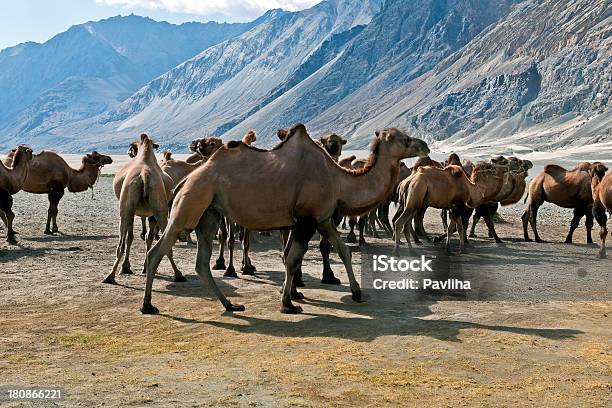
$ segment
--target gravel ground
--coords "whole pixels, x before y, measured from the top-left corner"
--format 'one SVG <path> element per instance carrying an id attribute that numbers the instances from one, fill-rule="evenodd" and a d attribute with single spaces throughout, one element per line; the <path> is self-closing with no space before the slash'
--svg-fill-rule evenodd
<path id="1" fill-rule="evenodd" d="M 228 297 L 246 306 L 246 312 L 227 314 L 193 273 L 195 249 L 179 243 L 174 255 L 189 282 L 173 283 L 170 265 L 163 260 L 154 287 L 153 302 L 162 312 L 156 316 L 142 316 L 139 311 L 144 281 L 143 275 L 119 276 L 117 286 L 100 283 L 113 264 L 119 222 L 110 177 L 103 177 L 92 194 L 67 194 L 60 205 L 59 236 L 43 236 L 47 205 L 46 197 L 23 193 L 15 195 L 16 226 L 20 247 L 0 243 L 0 384 L 23 387 L 63 387 L 67 399 L 60 406 L 152 406 L 323 406 L 514 406 L 610 406 L 612 356 L 611 337 L 610 260 L 595 260 L 597 248 L 585 244 L 584 228 L 577 231 L 574 245 L 561 244 L 569 223 L 569 212 L 546 205 L 540 213 L 541 235 L 552 244 L 520 243 L 522 205 L 500 210 L 507 223 L 498 224 L 498 232 L 507 243 L 499 247 L 486 238 L 476 238 L 470 254 L 454 259 L 463 271 L 500 282 L 503 301 L 426 300 L 397 302 L 371 301 L 357 304 L 351 301 L 346 276 L 334 253 L 332 266 L 344 285 L 329 287 L 318 282 L 322 265 L 315 240 L 305 258 L 304 314 L 292 316 L 279 314 L 279 288 L 284 275 L 276 237 L 254 235 L 253 262 L 258 270 L 256 277 L 222 278 L 220 271 L 214 271 L 218 284 Z M 429 211 L 425 226 L 430 233 L 441 232 L 437 212 Z M 136 239 L 131 260 L 134 268 L 143 261 L 144 244 Z M 368 238 L 369 249 L 391 250 L 390 240 Z M 356 272 L 360 273 L 361 248 L 352 247 Z M 431 251 L 429 244 L 418 250 Z M 479 237 L 486 236 L 479 226 Z"/>

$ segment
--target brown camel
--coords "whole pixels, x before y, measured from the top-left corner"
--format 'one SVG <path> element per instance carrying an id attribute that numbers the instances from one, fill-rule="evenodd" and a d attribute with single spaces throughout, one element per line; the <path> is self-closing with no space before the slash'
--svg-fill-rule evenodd
<path id="1" fill-rule="evenodd" d="M 323 264 L 321 283 L 326 284 L 341 284 L 341 281 L 335 276 L 330 263 L 330 255 L 332 247 L 331 243 L 325 237 L 321 236 L 319 247 L 322 256 Z M 338 162 L 341 155 L 343 146 L 348 142 L 340 136 L 334 133 L 328 135 L 321 137 L 319 141 L 323 149 L 331 156 L 334 161 Z M 291 245 L 293 237 L 289 229 L 281 230 L 281 236 L 283 251 L 283 260 Z M 294 278 L 294 285 L 298 287 L 304 287 L 301 265 L 297 269 Z M 281 141 L 288 135 L 284 129 L 280 129 L 277 135 Z M 340 217 L 333 217 L 333 221 L 336 227 L 339 225 Z M 356 156 L 353 155 L 348 157 L 352 163 Z"/>
<path id="2" fill-rule="evenodd" d="M 484 204 L 475 209 L 469 237 L 476 237 L 475 229 L 480 219 L 484 217 L 488 227 L 490 237 L 494 238 L 497 243 L 502 243 L 501 239 L 498 237 L 494 227 L 494 216 L 497 212 L 499 205 L 506 206 L 516 204 L 523 197 L 526 187 L 526 179 L 528 172 L 533 166 L 532 162 L 528 160 L 522 160 L 515 157 L 510 157 L 506 160 L 503 156 L 499 156 L 490 160 L 494 163 L 498 163 L 503 162 L 508 164 L 510 170 L 502 188 L 492 202 Z"/>
<path id="3" fill-rule="evenodd" d="M 171 249 L 181 231 L 195 229 L 198 237 L 198 250 L 196 270 L 200 276 L 214 291 L 226 310 L 244 310 L 243 306 L 233 305 L 217 287 L 209 267 L 213 237 L 222 213 L 246 228 L 261 230 L 292 228 L 294 237 L 286 258 L 286 274 L 282 297 L 281 313 L 299 313 L 302 309 L 293 305 L 292 298 L 302 298 L 293 285 L 294 273 L 301 263 L 311 237 L 317 231 L 331 242 L 343 261 L 350 283 L 353 300 L 360 301 L 362 293 L 353 273 L 350 251 L 340 238 L 332 219 L 334 215 L 364 215 L 387 197 L 393 187 L 399 171 L 399 163 L 402 158 L 427 155 L 429 151 L 425 142 L 409 137 L 399 129 L 386 129 L 375 136 L 369 162 L 362 170 L 349 171 L 339 166 L 325 150 L 320 148 L 309 136 L 304 125 L 299 124 L 290 129 L 284 141 L 270 151 L 249 147 L 239 142 L 230 142 L 210 159 L 207 165 L 196 170 L 177 186 L 169 223 L 161 238 L 150 251 L 147 263 L 147 280 L 141 312 L 154 313 L 158 311 L 151 303 L 152 283 L 161 258 Z"/>
<path id="4" fill-rule="evenodd" d="M 414 217 L 427 207 L 449 210 L 451 221 L 447 228 L 446 239 L 446 249 L 450 251 L 450 238 L 456 227 L 460 236 L 460 253 L 465 251 L 465 237 L 462 216 L 466 208 L 476 208 L 500 190 L 499 180 L 508 169 L 505 167 L 483 162 L 476 165 L 470 179 L 467 175 L 462 166 L 453 164 L 447 166 L 443 169 L 431 166 L 420 167 L 414 174 L 402 182 L 400 186 L 400 209 L 394 220 L 394 231 L 395 243 L 394 254 L 399 256 L 399 237 L 403 230 L 411 250 L 410 235 L 415 235 L 411 224 Z M 408 232 L 403 228 L 408 227 Z"/>
<path id="5" fill-rule="evenodd" d="M 21 145 L 12 151 L 12 165 L 6 166 L 0 161 L 0 217 L 4 223 L 7 229 L 7 242 L 11 244 L 17 244 L 15 237 L 16 233 L 13 228 L 13 221 L 15 216 L 12 210 L 13 200 L 12 196 L 21 190 L 28 176 L 30 166 L 32 158 L 32 150 L 27 146 Z"/>
<path id="6" fill-rule="evenodd" d="M 99 176 L 101 167 L 112 163 L 112 159 L 95 151 L 85 155 L 82 159 L 82 164 L 78 170 L 69 166 L 63 158 L 54 152 L 44 150 L 40 153 L 33 155 L 28 174 L 22 189 L 27 192 L 37 194 L 47 194 L 50 203 L 44 234 L 52 234 L 58 232 L 57 221 L 58 205 L 64 194 L 66 188 L 73 193 L 82 192 L 93 187 Z M 11 165 L 13 152 L 5 159 L 5 164 Z"/>
<path id="7" fill-rule="evenodd" d="M 214 137 L 208 137 L 206 138 L 196 139 L 192 141 L 189 145 L 189 149 L 194 153 L 185 160 L 189 163 L 195 163 L 200 160 L 210 157 L 216 150 L 223 146 L 223 142 L 220 138 Z"/>
<path id="8" fill-rule="evenodd" d="M 549 202 L 561 207 L 574 209 L 574 214 L 565 243 L 572 243 L 573 233 L 578 226 L 582 217 L 586 215 L 586 220 L 585 224 L 587 236 L 587 243 L 593 243 L 591 232 L 594 223 L 592 210 L 593 202 L 593 196 L 591 188 L 591 178 L 588 171 L 601 171 L 605 166 L 599 162 L 583 162 L 571 170 L 567 170 L 560 166 L 552 164 L 546 165 L 543 171 L 530 182 L 528 189 L 528 204 L 522 217 L 524 236 L 525 241 L 530 242 L 527 225 L 530 224 L 535 236 L 535 242 L 544 242 L 540 237 L 537 230 L 537 215 L 539 207 L 545 202 Z"/>
<path id="9" fill-rule="evenodd" d="M 115 194 L 119 201 L 119 207 L 121 220 L 120 227 L 120 241 L 117 247 L 116 258 L 112 270 L 102 283 L 116 284 L 115 277 L 120 262 L 125 253 L 121 274 L 132 274 L 129 258 L 131 246 L 133 241 L 133 225 L 135 216 L 148 217 L 149 221 L 149 228 L 146 238 L 146 247 L 148 251 L 158 230 L 164 230 L 167 224 L 168 212 L 168 202 L 172 199 L 173 180 L 161 170 L 154 153 L 154 143 L 146 134 L 142 134 L 136 144 L 137 156 L 127 163 L 116 173 L 113 183 Z M 182 282 L 186 280 L 173 261 L 171 248 L 163 255 L 167 254 L 173 268 L 175 276 L 175 282 Z M 147 266 L 146 259 L 143 273 Z"/>
<path id="10" fill-rule="evenodd" d="M 591 184 L 594 202 L 592 212 L 595 219 L 600 227 L 600 232 L 601 246 L 598 256 L 602 259 L 606 259 L 606 238 L 608 233 L 607 228 L 607 218 L 606 210 L 612 213 L 612 170 L 605 173 L 603 167 L 595 167 L 590 170 L 590 174 L 592 178 Z"/>

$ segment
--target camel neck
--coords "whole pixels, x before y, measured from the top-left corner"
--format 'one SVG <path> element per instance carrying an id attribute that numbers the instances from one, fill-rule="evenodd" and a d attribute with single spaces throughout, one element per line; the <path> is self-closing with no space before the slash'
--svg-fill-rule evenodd
<path id="1" fill-rule="evenodd" d="M 371 210 L 377 206 L 387 198 L 396 182 L 399 172 L 399 158 L 392 157 L 385 150 L 382 145 L 380 151 L 371 153 L 369 158 L 369 162 L 374 164 L 361 173 L 354 174 L 344 171 L 340 182 L 339 209 L 341 215 L 361 215 Z"/>
<path id="2" fill-rule="evenodd" d="M 97 166 L 90 164 L 85 164 L 84 162 L 78 170 L 73 169 L 73 175 L 69 181 L 68 190 L 73 193 L 77 192 L 81 192 L 86 190 L 94 185 L 99 175 L 99 170 Z"/>
<path id="3" fill-rule="evenodd" d="M 10 194 L 14 194 L 18 192 L 22 187 L 26 179 L 28 174 L 29 164 L 27 159 L 24 154 L 18 151 L 14 155 L 12 164 L 11 169 L 8 169 L 13 177 L 11 179 Z"/>

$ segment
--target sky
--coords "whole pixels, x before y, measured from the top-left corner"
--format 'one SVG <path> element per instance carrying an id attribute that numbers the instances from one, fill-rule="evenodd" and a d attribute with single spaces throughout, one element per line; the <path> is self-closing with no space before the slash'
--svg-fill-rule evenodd
<path id="1" fill-rule="evenodd" d="M 44 42 L 59 33 L 67 30 L 70 26 L 94 20 L 98 20 L 120 14 L 125 15 L 132 13 L 174 23 L 193 21 L 243 22 L 256 18 L 269 9 L 280 8 L 293 11 L 310 7 L 321 0 L 0 0 L 0 50 L 27 41 Z"/>

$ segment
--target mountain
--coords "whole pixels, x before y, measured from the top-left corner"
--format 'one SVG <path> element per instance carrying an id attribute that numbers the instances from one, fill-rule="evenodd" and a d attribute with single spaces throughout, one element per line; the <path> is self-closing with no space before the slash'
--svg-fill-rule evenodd
<path id="1" fill-rule="evenodd" d="M 63 150 L 80 151 L 95 147 L 111 151 L 123 151 L 127 141 L 144 130 L 174 151 L 184 151 L 188 139 L 207 134 L 222 136 L 225 140 L 238 139 L 250 128 L 256 129 L 261 147 L 276 144 L 275 129 L 304 121 L 313 136 L 332 130 L 349 138 L 348 148 L 365 148 L 375 130 L 396 125 L 430 141 L 439 150 L 462 150 L 509 153 L 565 149 L 593 145 L 612 150 L 611 76 L 612 4 L 606 0 L 326 0 L 309 9 L 290 13 L 275 9 L 224 41 L 219 37 L 213 45 L 184 58 L 178 55 L 146 74 L 154 78 L 142 79 L 143 67 L 150 53 L 139 54 L 129 42 L 122 45 L 108 33 L 101 34 L 107 41 L 95 41 L 96 35 L 76 57 L 100 61 L 98 65 L 77 64 L 109 74 L 73 75 L 68 82 L 59 81 L 32 100 L 14 95 L 9 107 L 22 106 L 16 125 L 6 126 L 0 148 L 22 140 L 37 146 L 48 145 Z M 24 63 L 23 76 L 36 85 L 47 70 Z M 0 85 L 5 55 L 18 55 L 37 45 L 24 44 L 0 53 Z M 177 40 L 165 42 L 161 37 L 134 42 L 156 42 L 161 49 Z M 46 117 L 48 111 L 53 112 L 57 126 Z"/>
<path id="2" fill-rule="evenodd" d="M 75 26 L 42 44 L 26 43 L 3 50 L 0 54 L 0 93 L 4 96 L 0 101 L 0 129 L 10 129 L 9 133 L 37 135 L 52 132 L 54 128 L 104 112 L 129 96 L 149 81 L 211 46 L 241 34 L 274 15 L 280 14 L 277 9 L 250 23 L 234 24 L 204 23 L 189 23 L 175 25 L 133 15 L 123 17 L 119 16 Z"/>
<path id="3" fill-rule="evenodd" d="M 279 15 L 257 26 L 240 36 L 210 48 L 152 81 L 113 110 L 101 118 L 99 122 L 105 130 L 116 129 L 111 144 L 144 129 L 171 147 L 174 140 L 185 140 L 195 135 L 205 133 L 225 133 L 294 86 L 335 56 L 380 10 L 382 0 L 326 0 L 307 10 Z M 181 141 L 176 147 L 184 147 Z"/>

